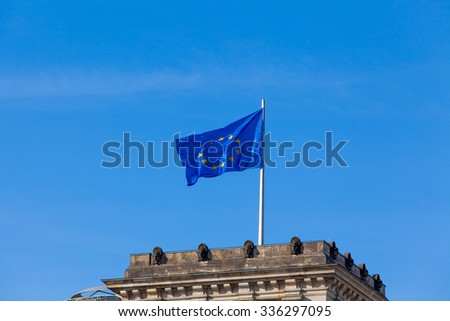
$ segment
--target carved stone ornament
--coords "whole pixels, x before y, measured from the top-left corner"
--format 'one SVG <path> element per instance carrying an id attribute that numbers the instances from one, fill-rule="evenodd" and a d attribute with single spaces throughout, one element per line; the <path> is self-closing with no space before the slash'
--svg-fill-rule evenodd
<path id="1" fill-rule="evenodd" d="M 210 251 L 208 247 L 205 243 L 201 243 L 198 247 L 197 253 L 198 255 L 198 261 L 202 262 L 211 260 L 210 259 Z"/>
<path id="2" fill-rule="evenodd" d="M 383 283 L 381 279 L 379 274 L 375 274 L 374 276 L 373 274 L 374 283 L 374 287 L 376 291 L 380 291 L 383 285 Z"/>
<path id="3" fill-rule="evenodd" d="M 302 254 L 302 243 L 299 237 L 295 236 L 291 238 L 290 245 L 291 255 L 297 255 Z"/>
<path id="4" fill-rule="evenodd" d="M 349 270 L 351 270 L 354 264 L 354 261 L 351 256 L 351 253 L 346 253 L 344 254 L 345 260 L 345 267 Z"/>
<path id="5" fill-rule="evenodd" d="M 164 264 L 165 262 L 165 255 L 161 247 L 157 246 L 153 249 L 152 254 L 152 263 L 153 265 L 157 265 Z"/>
<path id="6" fill-rule="evenodd" d="M 367 271 L 366 266 L 363 262 L 362 264 L 359 264 L 360 274 L 360 276 L 361 280 L 365 281 L 368 276 L 368 269 Z"/>
<path id="7" fill-rule="evenodd" d="M 337 247 L 335 242 L 333 241 L 331 241 L 330 244 L 330 255 L 331 259 L 336 260 L 338 256 L 339 251 Z"/>
<path id="8" fill-rule="evenodd" d="M 253 258 L 254 256 L 254 250 L 255 248 L 254 244 L 251 240 L 247 240 L 244 244 L 243 251 L 244 249 L 244 257 L 247 258 Z"/>

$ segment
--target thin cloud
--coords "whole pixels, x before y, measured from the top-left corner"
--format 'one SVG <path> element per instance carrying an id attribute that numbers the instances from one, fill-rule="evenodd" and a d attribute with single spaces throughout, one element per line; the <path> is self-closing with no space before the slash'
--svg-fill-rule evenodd
<path id="1" fill-rule="evenodd" d="M 189 89 L 197 86 L 200 80 L 198 76 L 194 74 L 186 74 L 169 71 L 146 73 L 95 72 L 74 71 L 61 71 L 57 72 L 42 72 L 28 75 L 6 76 L 0 77 L 0 98 L 20 98 L 45 97 L 49 98 L 53 97 L 103 95 L 123 95 L 149 91 L 171 89 Z"/>
<path id="2" fill-rule="evenodd" d="M 0 76 L 0 99 L 69 97 L 78 96 L 104 96 L 125 95 L 152 91 L 169 92 L 187 90 L 201 92 L 214 92 L 236 90 L 236 88 L 248 90 L 257 90 L 267 88 L 287 89 L 292 88 L 308 89 L 313 88 L 339 88 L 344 87 L 353 80 L 346 76 L 339 77 L 308 72 L 293 69 L 289 71 L 272 68 L 248 70 L 238 70 L 213 68 L 184 73 L 170 70 L 147 73 L 139 72 L 131 73 L 100 71 L 84 71 L 76 70 L 40 72 L 29 74 Z"/>

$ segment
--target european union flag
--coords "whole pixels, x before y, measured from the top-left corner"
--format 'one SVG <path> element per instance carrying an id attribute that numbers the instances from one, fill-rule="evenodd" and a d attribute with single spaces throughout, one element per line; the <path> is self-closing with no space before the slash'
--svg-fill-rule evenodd
<path id="1" fill-rule="evenodd" d="M 263 165 L 263 109 L 257 111 L 222 128 L 196 135 L 194 134 L 176 140 L 176 145 L 177 151 L 183 164 L 186 168 L 186 177 L 188 186 L 194 185 L 197 181 L 199 177 L 216 177 L 226 172 L 237 171 L 241 171 L 251 168 L 261 168 Z"/>

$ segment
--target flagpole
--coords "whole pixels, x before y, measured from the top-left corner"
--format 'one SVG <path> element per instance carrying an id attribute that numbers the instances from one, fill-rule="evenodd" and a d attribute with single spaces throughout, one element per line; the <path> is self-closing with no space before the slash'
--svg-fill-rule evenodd
<path id="1" fill-rule="evenodd" d="M 258 239 L 258 245 L 260 246 L 264 244 L 264 147 L 265 125 L 265 101 L 263 98 L 261 103 L 262 113 L 262 144 L 263 142 L 262 151 L 262 165 L 260 169 L 260 183 L 259 204 L 259 216 Z"/>

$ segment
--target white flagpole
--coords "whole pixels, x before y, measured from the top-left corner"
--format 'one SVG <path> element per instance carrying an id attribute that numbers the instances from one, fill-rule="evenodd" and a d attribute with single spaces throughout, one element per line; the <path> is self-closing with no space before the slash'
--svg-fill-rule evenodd
<path id="1" fill-rule="evenodd" d="M 262 166 L 260 169 L 260 182 L 259 205 L 259 217 L 258 240 L 258 245 L 260 246 L 264 244 L 264 147 L 265 125 L 265 101 L 266 100 L 262 99 L 262 105 L 261 103 L 262 113 L 262 136 L 263 134 L 262 140 L 263 144 L 262 155 Z"/>

